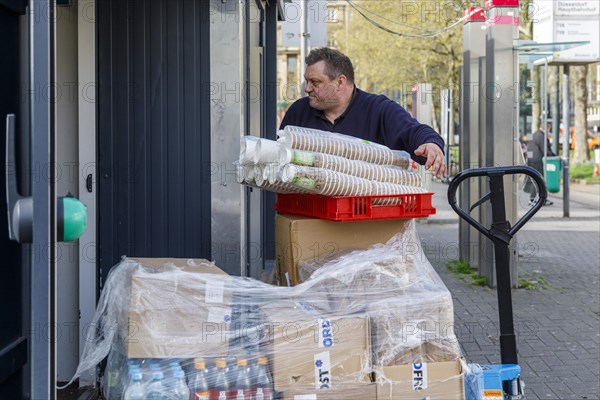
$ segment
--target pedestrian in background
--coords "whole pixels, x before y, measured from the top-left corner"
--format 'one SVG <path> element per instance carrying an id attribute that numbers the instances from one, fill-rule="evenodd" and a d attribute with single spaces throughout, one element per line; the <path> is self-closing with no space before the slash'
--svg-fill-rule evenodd
<path id="1" fill-rule="evenodd" d="M 545 137 L 545 133 L 541 127 L 533 133 L 532 138 L 527 144 L 527 164 L 539 172 L 544 176 L 544 165 L 543 161 L 544 155 L 544 144 L 546 147 L 546 156 L 555 156 L 556 154 L 552 151 L 550 142 Z M 532 205 L 537 194 L 537 191 L 530 178 L 523 189 L 530 194 L 530 199 L 529 204 Z M 549 134 L 551 131 L 552 125 L 548 122 L 546 129 Z M 554 203 L 546 199 L 544 205 L 547 206 L 551 205 Z"/>

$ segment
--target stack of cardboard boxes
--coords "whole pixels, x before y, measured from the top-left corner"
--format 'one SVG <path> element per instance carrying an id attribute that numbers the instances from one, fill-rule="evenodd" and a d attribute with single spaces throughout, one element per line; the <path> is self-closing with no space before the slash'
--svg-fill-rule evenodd
<path id="1" fill-rule="evenodd" d="M 344 250 L 351 249 L 364 249 L 376 243 L 385 243 L 396 234 L 402 231 L 408 220 L 382 220 L 347 222 L 337 222 L 300 216 L 278 214 L 275 220 L 276 250 L 276 262 L 279 285 L 284 286 L 294 286 L 301 282 L 298 266 L 301 261 L 314 260 L 324 260 Z"/>
<path id="2" fill-rule="evenodd" d="M 132 270 L 126 298 L 122 307 L 127 323 L 123 354 L 130 358 L 166 358 L 222 357 L 255 350 L 268 355 L 274 388 L 284 399 L 464 399 L 463 366 L 453 329 L 452 297 L 432 269 L 421 271 L 428 260 L 418 259 L 418 252 L 400 255 L 382 245 L 399 232 L 410 230 L 410 221 L 400 220 L 341 223 L 279 214 L 276 220 L 278 287 L 250 279 L 229 276 L 207 260 L 136 259 L 140 266 Z M 302 283 L 298 272 L 303 268 L 314 275 Z M 250 324 L 239 325 L 239 315 L 251 313 Z"/>
<path id="3" fill-rule="evenodd" d="M 390 254 L 388 247 L 377 248 L 377 244 L 385 243 L 397 234 L 414 228 L 409 220 L 388 220 L 343 223 L 290 215 L 276 215 L 277 250 L 276 255 L 277 272 L 280 285 L 300 285 L 306 292 L 318 293 L 325 301 L 319 303 L 321 313 L 344 316 L 362 315 L 369 324 L 370 365 L 360 369 L 363 374 L 339 376 L 334 380 L 337 387 L 360 387 L 362 392 L 350 397 L 317 389 L 312 392 L 316 397 L 302 397 L 298 398 L 365 399 L 464 399 L 463 368 L 460 350 L 453 328 L 453 308 L 451 296 L 424 256 L 419 241 L 408 232 L 401 240 L 407 241 L 399 246 L 407 251 L 403 254 Z M 352 349 L 360 340 L 357 336 L 345 332 L 347 336 L 338 339 L 353 342 Z M 364 380 L 364 371 L 371 371 L 370 382 Z M 368 253 L 357 249 L 364 249 L 374 246 Z M 324 265 L 328 266 L 326 271 L 318 268 Z M 319 349 L 314 349 L 315 356 Z"/>
<path id="4" fill-rule="evenodd" d="M 134 269 L 131 274 L 131 286 L 128 306 L 127 327 L 127 335 L 123 340 L 128 358 L 174 358 L 221 357 L 227 354 L 227 338 L 225 334 L 229 331 L 232 311 L 232 279 L 222 270 L 205 260 L 135 258 L 142 267 Z"/>

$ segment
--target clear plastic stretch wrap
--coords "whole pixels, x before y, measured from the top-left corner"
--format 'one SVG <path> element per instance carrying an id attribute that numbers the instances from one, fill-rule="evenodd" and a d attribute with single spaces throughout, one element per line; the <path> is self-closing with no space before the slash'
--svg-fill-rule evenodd
<path id="1" fill-rule="evenodd" d="M 162 390 L 161 399 L 376 399 L 463 399 L 466 367 L 453 328 L 453 308 L 451 295 L 424 255 L 415 234 L 414 221 L 385 244 L 379 244 L 364 250 L 348 251 L 336 257 L 303 263 L 301 267 L 308 279 L 294 287 L 274 286 L 254 279 L 229 276 L 207 260 L 163 259 L 124 259 L 112 269 L 103 289 L 75 378 L 85 371 L 99 366 L 108 357 L 102 380 L 103 392 L 108 399 L 134 398 L 131 393 L 141 393 L 148 398 Z"/>

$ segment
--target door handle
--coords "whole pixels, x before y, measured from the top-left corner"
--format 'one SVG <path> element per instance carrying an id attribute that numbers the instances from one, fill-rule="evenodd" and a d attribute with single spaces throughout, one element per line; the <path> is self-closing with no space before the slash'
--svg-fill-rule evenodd
<path id="1" fill-rule="evenodd" d="M 8 114 L 6 121 L 6 166 L 5 170 L 6 176 L 6 189 L 8 217 L 9 238 L 20 243 L 31 243 L 33 222 L 33 199 L 30 197 L 25 197 L 20 195 L 17 188 L 16 175 L 16 157 L 15 134 L 15 114 Z"/>
<path id="2" fill-rule="evenodd" d="M 33 198 L 23 196 L 18 192 L 16 179 L 17 171 L 15 136 L 15 114 L 8 114 L 6 122 L 6 163 L 5 167 L 9 238 L 20 243 L 33 243 Z M 72 241 L 78 239 L 83 233 L 87 226 L 87 213 L 86 206 L 78 200 L 69 195 L 63 197 L 59 197 L 57 203 L 57 241 Z"/>

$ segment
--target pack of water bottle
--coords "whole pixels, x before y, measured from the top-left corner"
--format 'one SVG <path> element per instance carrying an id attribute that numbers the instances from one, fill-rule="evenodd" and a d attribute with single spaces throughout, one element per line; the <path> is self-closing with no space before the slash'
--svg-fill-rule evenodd
<path id="1" fill-rule="evenodd" d="M 271 375 L 269 371 L 267 357 L 263 355 L 248 355 L 244 354 L 219 358 L 169 359 L 130 359 L 113 350 L 109 355 L 104 377 L 104 396 L 110 400 L 252 400 L 270 400 L 274 398 Z"/>

